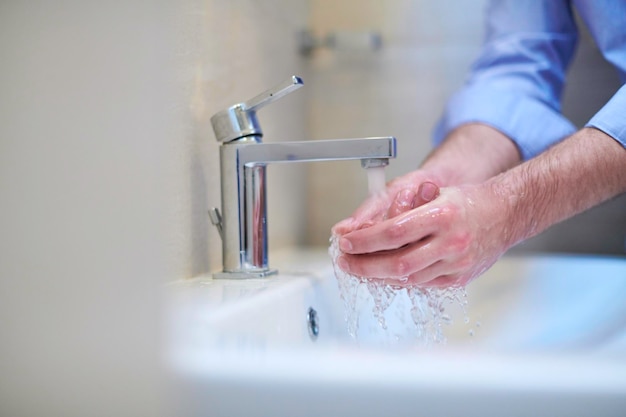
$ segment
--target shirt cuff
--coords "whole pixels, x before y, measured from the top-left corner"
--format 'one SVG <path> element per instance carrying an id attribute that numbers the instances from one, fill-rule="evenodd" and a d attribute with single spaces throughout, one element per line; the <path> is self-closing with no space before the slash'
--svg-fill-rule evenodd
<path id="1" fill-rule="evenodd" d="M 626 85 L 625 83 L 613 96 L 590 120 L 585 127 L 592 127 L 602 131 L 613 138 L 626 148 Z"/>
<path id="2" fill-rule="evenodd" d="M 434 135 L 435 144 L 440 144 L 451 131 L 463 124 L 470 123 L 484 123 L 498 130 L 513 140 L 516 144 L 524 160 L 530 159 L 545 150 L 553 144 L 572 134 L 576 130 L 574 125 L 553 108 L 545 103 L 530 96 L 496 87 L 474 84 L 465 87 L 453 96 L 447 105 L 443 116 L 435 128 Z M 626 99 L 626 94 L 623 95 L 622 105 Z M 624 126 L 622 122 L 622 135 L 624 132 Z"/>

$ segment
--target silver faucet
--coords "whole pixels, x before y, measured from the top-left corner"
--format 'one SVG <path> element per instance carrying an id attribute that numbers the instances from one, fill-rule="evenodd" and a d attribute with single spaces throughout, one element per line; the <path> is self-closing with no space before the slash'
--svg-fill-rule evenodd
<path id="1" fill-rule="evenodd" d="M 391 137 L 272 143 L 261 143 L 262 132 L 256 116 L 256 110 L 301 87 L 304 81 L 293 75 L 288 81 L 260 94 L 248 101 L 234 105 L 215 114 L 211 119 L 216 138 L 220 143 L 221 189 L 222 209 L 212 208 L 209 212 L 212 223 L 218 228 L 222 241 L 223 272 L 213 274 L 217 278 L 257 278 L 277 273 L 268 266 L 268 243 L 267 234 L 265 168 L 268 163 L 301 162 L 360 159 L 363 167 L 386 166 L 389 159 L 396 157 L 396 140 Z"/>

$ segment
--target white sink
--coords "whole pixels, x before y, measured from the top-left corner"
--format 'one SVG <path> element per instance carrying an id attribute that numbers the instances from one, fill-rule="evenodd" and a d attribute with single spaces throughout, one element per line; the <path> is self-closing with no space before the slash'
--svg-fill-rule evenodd
<path id="1" fill-rule="evenodd" d="M 403 415 L 447 416 L 626 416 L 626 259 L 582 256 L 505 257 L 467 288 L 467 324 L 460 308 L 449 307 L 454 324 L 445 329 L 448 343 L 427 348 L 376 342 L 371 336 L 355 342 L 347 335 L 343 309 L 329 257 L 323 250 L 273 254 L 272 263 L 282 271 L 278 277 L 260 280 L 234 281 L 201 277 L 168 285 L 166 293 L 167 347 L 166 358 L 179 415 L 242 416 L 380 416 Z M 378 325 L 373 315 L 361 314 L 360 327 L 372 329 Z M 317 333 L 310 326 L 310 308 L 315 309 Z"/>

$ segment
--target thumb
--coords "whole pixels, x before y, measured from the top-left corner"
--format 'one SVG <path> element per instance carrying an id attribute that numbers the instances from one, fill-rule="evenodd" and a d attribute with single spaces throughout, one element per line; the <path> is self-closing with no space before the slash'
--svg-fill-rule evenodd
<path id="1" fill-rule="evenodd" d="M 430 202 L 439 196 L 440 190 L 436 184 L 432 182 L 425 182 L 420 185 L 416 194 L 413 201 L 413 206 L 414 208 Z"/>
<path id="2" fill-rule="evenodd" d="M 429 202 L 435 199 L 439 194 L 439 187 L 435 184 L 431 182 L 423 182 L 418 188 L 417 192 L 407 188 L 397 193 L 387 212 L 387 218 L 392 218 Z"/>
<path id="3" fill-rule="evenodd" d="M 410 210 L 414 208 L 414 203 L 417 196 L 414 190 L 409 189 L 405 189 L 397 193 L 389 208 L 387 212 L 387 218 L 392 218 L 397 216 L 400 214 Z"/>

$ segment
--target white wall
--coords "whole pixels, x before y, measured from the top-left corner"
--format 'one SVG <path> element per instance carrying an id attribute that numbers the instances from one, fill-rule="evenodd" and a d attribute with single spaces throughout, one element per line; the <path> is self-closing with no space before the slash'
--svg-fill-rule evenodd
<path id="1" fill-rule="evenodd" d="M 395 136 L 398 141 L 398 158 L 392 161 L 387 170 L 387 179 L 392 178 L 415 169 L 431 148 L 431 132 L 448 96 L 462 83 L 468 68 L 482 41 L 484 1 L 463 2 L 458 0 L 434 1 L 401 0 L 392 2 L 369 1 L 347 2 L 334 2 L 330 0 L 312 0 L 310 26 L 320 36 L 336 31 L 373 31 L 381 34 L 384 43 L 380 51 L 348 50 L 318 50 L 309 60 L 311 81 L 313 94 L 309 102 L 309 128 L 311 136 L 316 139 L 344 137 Z M 311 165 L 308 179 L 311 202 L 308 207 L 308 243 L 324 246 L 328 240 L 332 225 L 350 214 L 367 195 L 366 176 L 358 162 Z"/>
<path id="2" fill-rule="evenodd" d="M 209 225 L 206 213 L 210 206 L 219 206 L 218 149 L 208 120 L 215 111 L 250 97 L 301 70 L 294 34 L 306 20 L 306 1 L 277 0 L 270 2 L 213 0 L 102 2 L 68 0 L 53 2 L 4 2 L 0 3 L 0 340 L 0 415 L 92 416 L 97 415 L 158 415 L 161 410 L 158 372 L 158 285 L 168 280 L 190 277 L 220 268 L 220 244 L 218 234 Z M 282 219 L 270 226 L 274 247 L 293 244 L 303 202 L 298 188 L 304 171 L 295 169 L 288 176 L 270 172 L 270 189 L 284 193 L 270 204 L 270 217 Z M 303 94 L 258 113 L 269 140 L 304 137 Z"/>

